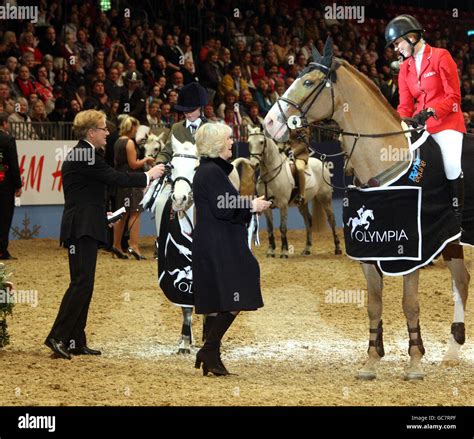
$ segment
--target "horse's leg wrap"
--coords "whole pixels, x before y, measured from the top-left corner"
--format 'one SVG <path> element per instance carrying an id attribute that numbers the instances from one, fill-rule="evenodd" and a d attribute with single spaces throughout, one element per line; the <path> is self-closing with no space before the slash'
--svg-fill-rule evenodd
<path id="1" fill-rule="evenodd" d="M 458 344 L 463 345 L 465 342 L 466 337 L 465 336 L 465 324 L 462 322 L 455 322 L 457 323 L 452 323 L 451 328 L 451 333 Z"/>
<path id="2" fill-rule="evenodd" d="M 426 354 L 425 353 L 425 350 L 422 339 L 421 334 L 421 329 L 418 321 L 418 325 L 414 328 L 410 328 L 407 323 L 407 326 L 410 338 L 409 341 L 409 345 L 408 352 L 410 356 L 410 350 L 412 346 L 417 346 L 422 355 Z M 412 339 L 410 335 L 416 332 L 417 336 L 417 337 Z"/>
<path id="3" fill-rule="evenodd" d="M 381 319 L 378 325 L 378 326 L 378 327 L 374 329 L 370 328 L 369 331 L 372 334 L 377 334 L 376 339 L 374 340 L 369 340 L 369 347 L 367 352 L 369 353 L 370 349 L 370 347 L 375 347 L 377 353 L 380 357 L 384 357 L 385 353 L 384 351 L 383 340 L 383 324 Z"/>

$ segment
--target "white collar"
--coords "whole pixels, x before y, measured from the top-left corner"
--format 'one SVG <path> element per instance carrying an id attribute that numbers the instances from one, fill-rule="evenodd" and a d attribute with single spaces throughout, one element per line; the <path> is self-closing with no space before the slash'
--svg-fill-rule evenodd
<path id="1" fill-rule="evenodd" d="M 195 120 L 195 121 L 192 122 L 187 119 L 186 120 L 186 128 L 189 128 L 191 124 L 192 125 L 196 126 L 196 130 L 198 129 L 202 122 L 202 120 L 200 117 Z"/>
<path id="2" fill-rule="evenodd" d="M 92 143 L 85 139 L 82 139 L 87 143 L 91 146 L 91 147 L 95 149 L 94 145 Z"/>
<path id="3" fill-rule="evenodd" d="M 414 56 L 414 57 L 418 59 L 422 57 L 425 49 L 426 45 L 424 42 L 421 48 Z"/>

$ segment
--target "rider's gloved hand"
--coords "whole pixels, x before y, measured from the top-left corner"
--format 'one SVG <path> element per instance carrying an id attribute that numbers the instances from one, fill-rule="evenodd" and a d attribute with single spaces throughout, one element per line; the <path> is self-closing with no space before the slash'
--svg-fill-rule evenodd
<path id="1" fill-rule="evenodd" d="M 425 126 L 427 119 L 433 116 L 434 116 L 434 111 L 431 109 L 426 109 L 428 110 L 423 110 L 418 113 L 413 117 L 413 121 L 418 125 L 416 126 Z"/>

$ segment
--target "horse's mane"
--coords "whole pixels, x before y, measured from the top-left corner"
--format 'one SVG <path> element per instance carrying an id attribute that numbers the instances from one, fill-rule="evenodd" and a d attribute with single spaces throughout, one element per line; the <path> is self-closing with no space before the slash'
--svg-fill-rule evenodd
<path id="1" fill-rule="evenodd" d="M 345 60 L 341 58 L 341 64 L 345 67 L 360 80 L 363 84 L 367 86 L 380 101 L 396 120 L 400 122 L 401 120 L 400 116 L 397 112 L 388 102 L 379 89 L 376 84 L 365 75 L 359 71 Z"/>

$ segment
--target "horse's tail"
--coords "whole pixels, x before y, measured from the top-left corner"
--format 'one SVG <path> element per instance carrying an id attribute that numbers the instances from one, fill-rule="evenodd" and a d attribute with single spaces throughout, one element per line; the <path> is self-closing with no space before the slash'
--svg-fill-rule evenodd
<path id="1" fill-rule="evenodd" d="M 321 202 L 315 197 L 312 204 L 312 230 L 317 233 L 325 231 L 327 227 L 326 216 L 325 211 L 323 207 Z"/>

